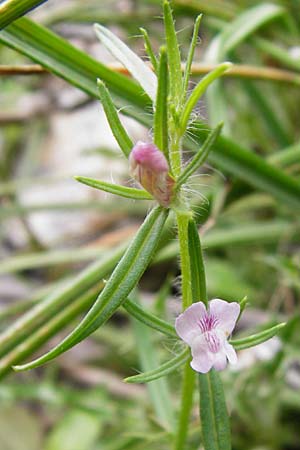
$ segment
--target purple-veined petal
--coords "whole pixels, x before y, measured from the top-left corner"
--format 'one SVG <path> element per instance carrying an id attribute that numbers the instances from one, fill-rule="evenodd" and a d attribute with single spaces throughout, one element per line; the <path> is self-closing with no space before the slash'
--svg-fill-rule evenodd
<path id="1" fill-rule="evenodd" d="M 234 301 L 230 303 L 220 299 L 214 299 L 209 302 L 209 308 L 212 315 L 218 319 L 218 325 L 217 327 L 223 331 L 227 338 L 231 334 L 235 326 L 238 317 L 240 312 L 240 305 Z"/>
<path id="2" fill-rule="evenodd" d="M 200 335 L 201 332 L 199 326 L 199 322 L 204 315 L 206 314 L 206 310 L 205 306 L 202 302 L 198 302 L 193 304 L 189 307 L 181 314 L 177 318 L 175 322 L 175 328 L 177 333 L 183 341 L 184 340 L 188 345 L 192 346 L 193 341 L 196 337 Z"/>

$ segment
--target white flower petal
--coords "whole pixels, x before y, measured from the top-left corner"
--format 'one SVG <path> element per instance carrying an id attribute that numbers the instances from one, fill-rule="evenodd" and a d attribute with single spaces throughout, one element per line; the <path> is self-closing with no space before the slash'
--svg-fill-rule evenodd
<path id="1" fill-rule="evenodd" d="M 181 314 L 177 318 L 175 322 L 175 328 L 177 333 L 180 337 L 183 340 L 189 345 L 191 346 L 194 340 L 201 332 L 198 324 L 201 319 L 206 312 L 205 305 L 201 302 L 197 302 L 199 303 L 195 303 L 188 308 Z"/>
<path id="2" fill-rule="evenodd" d="M 214 354 L 215 356 L 213 364 L 213 367 L 218 371 L 224 370 L 227 364 L 227 360 L 226 355 L 224 351 L 217 352 L 219 353 Z"/>
<path id="3" fill-rule="evenodd" d="M 225 341 L 224 344 L 224 350 L 228 359 L 231 364 L 236 364 L 237 362 L 237 355 L 235 350 L 232 345 Z"/>
<path id="4" fill-rule="evenodd" d="M 240 312 L 240 305 L 234 301 L 230 303 L 220 299 L 214 299 L 209 302 L 209 308 L 212 315 L 218 319 L 218 323 L 217 328 L 221 329 L 225 334 L 227 338 L 232 332 L 235 326 L 238 317 Z"/>
<path id="5" fill-rule="evenodd" d="M 203 336 L 199 336 L 193 341 L 192 350 L 192 354 L 193 358 L 190 364 L 193 369 L 198 372 L 202 373 L 206 373 L 212 368 L 214 361 L 214 354 L 208 351 L 207 344 Z"/>

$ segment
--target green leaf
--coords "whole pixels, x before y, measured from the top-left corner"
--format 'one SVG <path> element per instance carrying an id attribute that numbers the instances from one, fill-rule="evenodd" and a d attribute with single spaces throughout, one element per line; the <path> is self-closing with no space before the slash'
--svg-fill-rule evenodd
<path id="1" fill-rule="evenodd" d="M 152 65 L 155 72 L 156 74 L 158 71 L 158 62 L 151 45 L 150 39 L 147 32 L 144 28 L 141 27 L 140 30 L 143 36 L 144 40 L 144 46 L 147 53 L 150 59 Z"/>
<path id="2" fill-rule="evenodd" d="M 220 123 L 217 127 L 210 132 L 202 146 L 193 158 L 184 169 L 176 182 L 176 188 L 178 188 L 187 181 L 190 176 L 205 162 L 210 152 L 213 148 L 217 139 L 221 132 L 224 123 Z"/>
<path id="3" fill-rule="evenodd" d="M 286 326 L 286 323 L 281 323 L 272 327 L 257 333 L 244 338 L 238 339 L 234 339 L 230 340 L 230 344 L 234 346 L 236 350 L 240 350 L 252 347 L 260 344 L 271 338 L 277 334 L 282 328 Z"/>
<path id="4" fill-rule="evenodd" d="M 185 99 L 185 97 L 187 93 L 192 63 L 193 63 L 194 53 L 196 48 L 198 37 L 200 25 L 202 17 L 202 13 L 196 18 L 195 22 L 192 39 L 190 46 L 188 55 L 185 67 L 183 79 L 183 102 Z"/>
<path id="5" fill-rule="evenodd" d="M 229 54 L 251 35 L 255 33 L 258 29 L 273 20 L 281 16 L 285 13 L 284 9 L 276 5 L 264 3 L 253 7 L 243 12 L 223 29 L 212 41 L 206 53 L 206 61 L 213 63 L 218 63 L 227 58 Z M 211 125 L 215 125 L 222 120 L 225 122 L 225 129 L 228 134 L 229 128 L 227 117 L 227 108 L 221 81 L 217 80 L 207 91 L 207 98 L 210 122 Z"/>
<path id="6" fill-rule="evenodd" d="M 98 98 L 99 93 L 97 88 L 96 81 L 99 78 L 104 81 L 111 91 L 116 95 L 118 100 L 121 98 L 128 102 L 132 102 L 140 108 L 144 108 L 150 105 L 149 99 L 141 88 L 132 80 L 125 76 L 111 70 L 85 53 L 73 46 L 68 42 L 44 27 L 26 18 L 21 18 L 0 32 L 0 42 L 4 43 L 35 61 L 42 64 L 45 68 L 79 88 L 93 97 Z M 138 110 L 131 108 L 131 115 L 138 114 Z"/>
<path id="7" fill-rule="evenodd" d="M 221 36 L 221 51 L 223 56 L 226 55 L 243 42 L 247 38 L 257 30 L 271 21 L 285 14 L 287 12 L 280 6 L 269 3 L 263 3 L 246 10 L 239 15 L 235 20 L 226 27 Z"/>
<path id="8" fill-rule="evenodd" d="M 48 0 L 5 0 L 0 3 L 0 30 L 8 25 L 12 22 L 36 7 Z"/>
<path id="9" fill-rule="evenodd" d="M 152 328 L 170 337 L 174 338 L 178 338 L 173 325 L 172 325 L 160 318 L 149 312 L 144 310 L 139 304 L 133 301 L 128 298 L 123 305 L 124 309 L 133 317 L 139 321 Z"/>
<path id="10" fill-rule="evenodd" d="M 160 207 L 156 207 L 148 216 L 117 266 L 94 305 L 78 326 L 57 346 L 48 353 L 33 361 L 27 364 L 15 367 L 15 370 L 19 371 L 31 369 L 39 366 L 53 359 L 66 351 L 87 337 L 109 319 L 116 310 L 126 299 L 128 295 L 135 286 L 145 270 L 153 255 L 156 247 L 164 224 L 168 215 L 168 211 Z"/>
<path id="11" fill-rule="evenodd" d="M 161 365 L 161 366 L 155 369 L 142 373 L 138 375 L 132 376 L 124 379 L 125 382 L 130 383 L 146 383 L 160 378 L 168 375 L 174 372 L 186 362 L 190 357 L 190 352 L 189 348 L 187 348 L 175 357 Z"/>
<path id="12" fill-rule="evenodd" d="M 142 189 L 137 189 L 118 185 L 91 178 L 79 176 L 73 177 L 78 181 L 82 183 L 97 189 L 117 195 L 127 198 L 131 199 L 142 200 L 153 200 L 153 197 L 146 191 Z"/>
<path id="13" fill-rule="evenodd" d="M 157 86 L 157 80 L 156 76 L 149 67 L 145 64 L 143 60 L 138 56 L 112 32 L 103 26 L 95 23 L 95 30 L 97 36 L 106 48 L 115 58 L 119 60 L 138 82 L 142 86 L 144 90 L 152 100 L 154 102 L 156 98 Z"/>
<path id="14" fill-rule="evenodd" d="M 154 142 L 157 147 L 163 152 L 168 160 L 168 91 L 168 76 L 167 55 L 165 47 L 160 48 L 160 56 L 158 74 L 158 85 L 156 101 L 156 105 L 154 115 Z"/>
<path id="15" fill-rule="evenodd" d="M 133 147 L 133 143 L 127 133 L 120 120 L 112 99 L 108 90 L 105 85 L 102 81 L 98 79 L 97 82 L 100 98 L 102 104 L 109 124 L 112 132 L 121 149 L 126 157 L 128 157 Z"/>
<path id="16" fill-rule="evenodd" d="M 170 432 L 173 430 L 174 424 L 174 410 L 171 401 L 169 386 L 166 378 L 162 379 L 162 378 L 153 381 L 146 386 L 149 394 L 150 399 L 157 417 L 161 423 L 162 426 Z M 159 365 L 158 354 L 154 346 L 150 332 L 143 324 L 133 319 L 133 328 L 136 348 L 137 348 L 141 370 L 147 372 L 152 370 Z M 137 298 L 135 302 L 139 302 Z"/>
<path id="17" fill-rule="evenodd" d="M 169 68 L 170 92 L 170 96 L 174 105 L 176 110 L 180 106 L 182 99 L 182 91 L 183 87 L 182 83 L 181 58 L 177 39 L 173 16 L 169 1 L 165 0 L 163 5 L 164 11 L 164 16 L 165 32 L 167 48 Z"/>
<path id="18" fill-rule="evenodd" d="M 208 87 L 212 83 L 231 67 L 232 64 L 229 62 L 224 62 L 218 66 L 204 77 L 200 81 L 193 90 L 186 103 L 183 110 L 181 120 L 181 132 L 182 136 L 185 133 L 191 114 L 197 103 Z"/>
<path id="19" fill-rule="evenodd" d="M 0 333 L 0 357 L 7 353 L 13 347 L 20 343 L 39 327 L 43 324 L 49 322 L 50 318 L 57 315 L 58 312 L 62 310 L 76 298 L 85 292 L 94 285 L 109 274 L 123 254 L 125 249 L 124 244 L 114 250 L 101 256 L 99 259 L 71 279 L 59 286 L 41 302 L 35 306 Z"/>
<path id="20" fill-rule="evenodd" d="M 205 268 L 203 258 L 202 251 L 198 229 L 196 224 L 194 220 L 190 220 L 188 226 L 188 245 L 190 257 L 190 265 L 192 285 L 191 284 L 193 302 L 203 301 L 207 307 L 207 300 L 206 281 Z"/>
<path id="21" fill-rule="evenodd" d="M 205 450 L 231 450 L 231 438 L 229 417 L 227 411 L 222 382 L 218 373 L 218 372 L 213 369 L 207 374 L 199 374 L 200 406 L 200 414 L 202 430 L 203 445 Z"/>
<path id="22" fill-rule="evenodd" d="M 276 198 L 280 200 L 284 203 L 299 210 L 300 206 L 300 183 L 277 168 L 273 167 L 262 158 L 251 152 L 245 149 L 230 139 L 223 136 L 219 136 L 215 144 L 214 150 L 209 156 L 208 160 L 226 172 L 233 173 L 237 176 L 256 188 L 270 193 Z M 205 140 L 208 133 L 207 127 L 199 123 L 194 123 L 193 132 L 193 136 L 199 144 Z M 197 150 L 196 144 L 190 141 L 190 145 Z"/>
<path id="23" fill-rule="evenodd" d="M 69 326 L 72 321 L 80 314 L 84 312 L 95 302 L 100 287 L 93 289 L 82 295 L 52 314 L 52 317 L 49 313 L 47 320 L 41 325 L 28 328 L 24 328 L 27 332 L 20 343 L 20 345 L 17 345 L 0 360 L 0 379 L 2 379 L 6 374 L 12 370 L 12 366 L 18 363 L 31 355 L 52 337 L 61 331 L 64 327 Z"/>

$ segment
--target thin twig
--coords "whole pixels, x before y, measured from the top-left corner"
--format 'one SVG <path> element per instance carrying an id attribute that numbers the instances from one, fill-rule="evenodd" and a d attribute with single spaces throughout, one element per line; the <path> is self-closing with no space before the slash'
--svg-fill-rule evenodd
<path id="1" fill-rule="evenodd" d="M 238 64 L 233 64 L 232 67 L 222 76 L 231 77 L 237 77 L 255 79 L 284 82 L 300 85 L 300 76 L 296 72 L 279 69 L 271 67 L 263 67 Z M 22 65 L 18 66 L 8 65 L 0 65 L 0 76 L 13 75 L 27 75 L 48 73 L 46 69 L 39 65 Z M 193 63 L 191 70 L 191 76 L 197 76 L 206 74 L 214 69 L 217 66 L 213 64 Z M 108 68 L 122 74 L 129 75 L 128 71 L 123 66 L 118 63 L 110 63 Z M 185 64 L 182 64 L 182 71 L 185 67 Z"/>

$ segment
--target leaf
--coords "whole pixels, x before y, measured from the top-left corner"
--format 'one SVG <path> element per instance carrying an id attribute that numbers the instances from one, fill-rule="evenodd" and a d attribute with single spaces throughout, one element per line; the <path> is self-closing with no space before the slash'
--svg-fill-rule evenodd
<path id="1" fill-rule="evenodd" d="M 111 252 L 104 254 L 96 261 L 70 280 L 60 285 L 43 300 L 18 319 L 15 322 L 0 333 L 0 357 L 7 353 L 10 349 L 23 341 L 27 337 L 32 335 L 33 330 L 35 330 L 43 324 L 46 323 L 61 310 L 62 310 L 77 297 L 86 291 L 104 277 L 111 272 L 123 254 L 125 249 L 124 244 Z"/>
<path id="2" fill-rule="evenodd" d="M 190 357 L 190 352 L 189 348 L 187 348 L 175 357 L 168 361 L 163 364 L 159 367 L 150 371 L 142 373 L 138 375 L 132 376 L 124 379 L 125 382 L 130 383 L 146 383 L 160 378 L 168 375 L 174 372 L 186 362 Z"/>
<path id="3" fill-rule="evenodd" d="M 210 153 L 208 160 L 226 172 L 235 173 L 235 175 L 247 182 L 255 188 L 271 193 L 274 197 L 280 200 L 285 204 L 295 208 L 300 209 L 300 183 L 277 168 L 273 167 L 260 157 L 250 151 L 246 150 L 238 144 L 223 136 L 219 136 L 215 143 L 214 152 Z M 196 139 L 198 144 L 205 140 L 208 132 L 205 126 L 199 123 L 194 123 L 193 132 L 194 139 Z M 190 141 L 190 145 L 197 149 L 196 144 Z"/>
<path id="4" fill-rule="evenodd" d="M 158 69 L 158 62 L 156 57 L 152 48 L 151 42 L 147 32 L 143 27 L 139 28 L 143 36 L 144 40 L 144 46 L 147 53 L 150 59 L 152 65 L 154 69 L 155 73 L 157 73 Z"/>
<path id="5" fill-rule="evenodd" d="M 0 32 L 0 42 L 5 43 L 21 53 L 26 55 L 54 73 L 95 98 L 98 98 L 98 91 L 96 81 L 98 78 L 103 80 L 119 101 L 121 97 L 126 101 L 132 102 L 140 108 L 144 108 L 150 105 L 149 99 L 141 88 L 132 80 L 125 76 L 118 73 L 114 72 L 82 51 L 73 46 L 68 42 L 46 28 L 34 22 L 27 18 L 22 18 L 9 26 L 4 30 Z M 131 108 L 130 115 L 138 114 L 138 109 Z M 120 105 L 125 106 L 122 102 Z"/>
<path id="6" fill-rule="evenodd" d="M 120 120 L 112 99 L 109 92 L 106 87 L 102 81 L 98 79 L 97 84 L 99 92 L 100 99 L 106 115 L 109 124 L 112 132 L 121 149 L 126 157 L 128 157 L 133 147 L 133 143 L 127 133 Z"/>
<path id="7" fill-rule="evenodd" d="M 77 327 L 57 346 L 48 353 L 29 363 L 15 367 L 16 371 L 28 370 L 39 366 L 53 359 L 66 351 L 87 337 L 108 320 L 115 311 L 125 300 L 144 272 L 152 257 L 156 247 L 164 224 L 168 214 L 167 210 L 157 206 L 148 216 L 139 230 L 136 236 L 121 259 L 95 303 L 88 313 Z"/>
<path id="8" fill-rule="evenodd" d="M 174 409 L 172 405 L 169 387 L 167 380 L 162 378 L 153 381 L 147 385 L 148 393 L 157 417 L 161 423 L 162 427 L 169 431 L 173 430 L 174 424 Z M 150 331 L 141 323 L 133 319 L 133 328 L 135 340 L 135 343 L 138 353 L 141 370 L 148 372 L 159 365 L 157 353 L 152 341 Z"/>
<path id="9" fill-rule="evenodd" d="M 197 226 L 194 220 L 190 220 L 188 226 L 188 244 L 190 259 L 190 265 L 192 285 L 191 284 L 193 302 L 202 301 L 207 305 L 206 279 L 205 270 L 199 234 Z"/>
<path id="10" fill-rule="evenodd" d="M 145 64 L 143 60 L 138 56 L 112 32 L 103 26 L 95 23 L 95 30 L 97 36 L 106 48 L 115 58 L 119 60 L 138 82 L 142 86 L 144 90 L 152 100 L 154 102 L 156 98 L 157 86 L 157 80 L 156 76 L 149 67 Z"/>
<path id="11" fill-rule="evenodd" d="M 285 10 L 281 6 L 269 3 L 263 3 L 246 10 L 242 13 L 231 23 L 227 26 L 222 34 L 221 41 L 221 49 L 223 55 L 226 55 L 257 30 L 271 21 L 285 14 Z"/>
<path id="12" fill-rule="evenodd" d="M 231 450 L 231 442 L 229 417 L 227 411 L 222 382 L 218 373 L 213 368 L 208 374 L 199 374 L 200 406 L 200 414 L 202 430 L 203 445 L 205 450 Z"/>
<path id="13" fill-rule="evenodd" d="M 183 79 L 183 100 L 185 100 L 185 96 L 187 92 L 188 88 L 189 81 L 191 69 L 192 64 L 197 43 L 200 25 L 202 17 L 202 13 L 198 15 L 195 21 L 194 27 L 193 34 L 185 67 Z"/>
<path id="14" fill-rule="evenodd" d="M 179 107 L 182 100 L 182 91 L 183 87 L 182 83 L 181 58 L 176 33 L 172 11 L 168 0 L 164 0 L 163 6 L 164 14 L 165 33 L 166 39 L 169 68 L 170 90 L 170 96 L 174 104 L 176 110 Z"/>
<path id="15" fill-rule="evenodd" d="M 8 25 L 12 22 L 20 17 L 38 6 L 47 1 L 48 0 L 5 0 L 0 3 L 0 30 Z"/>
<path id="16" fill-rule="evenodd" d="M 2 379 L 8 372 L 12 370 L 12 365 L 17 364 L 25 358 L 31 355 L 46 342 L 52 337 L 61 331 L 65 327 L 69 325 L 78 315 L 84 312 L 96 301 L 98 293 L 100 289 L 100 286 L 90 290 L 86 293 L 72 301 L 71 303 L 66 305 L 60 310 L 53 313 L 51 317 L 49 314 L 47 321 L 37 327 L 27 329 L 27 335 L 23 337 L 22 342 L 0 359 L 0 379 Z"/>
<path id="17" fill-rule="evenodd" d="M 131 199 L 142 200 L 153 200 L 153 197 L 146 191 L 142 189 L 137 189 L 123 186 L 106 182 L 92 178 L 79 176 L 73 177 L 78 181 L 82 183 L 97 189 L 127 198 Z"/>
<path id="18" fill-rule="evenodd" d="M 205 141 L 201 147 L 193 158 L 184 169 L 178 179 L 176 183 L 176 188 L 180 187 L 181 185 L 185 183 L 192 174 L 205 162 L 217 139 L 221 132 L 224 123 L 220 123 L 218 126 L 209 133 Z"/>
<path id="19" fill-rule="evenodd" d="M 133 301 L 128 298 L 123 305 L 124 309 L 133 317 L 139 321 L 152 328 L 170 337 L 178 338 L 173 325 L 172 325 L 160 318 L 149 312 L 144 310 L 139 304 Z"/>
<path id="20" fill-rule="evenodd" d="M 291 239 L 296 230 L 299 230 L 299 227 L 286 221 L 278 220 L 271 221 L 253 222 L 249 224 L 240 224 L 227 229 L 217 228 L 208 231 L 203 238 L 203 246 L 207 249 L 212 249 L 233 246 L 244 246 L 257 244 L 266 245 L 272 243 L 276 243 L 280 240 L 284 239 L 288 241 Z M 172 242 L 161 250 L 155 258 L 155 262 L 161 262 L 175 258 L 178 254 L 178 242 Z"/>
<path id="21" fill-rule="evenodd" d="M 223 30 L 213 39 L 207 51 L 205 59 L 211 63 L 218 63 L 227 58 L 229 54 L 251 35 L 255 33 L 258 29 L 272 20 L 277 18 L 286 13 L 284 9 L 276 5 L 264 3 L 253 7 L 243 12 L 229 24 L 225 26 Z M 207 99 L 209 112 L 209 116 L 211 125 L 215 125 L 222 120 L 225 122 L 225 129 L 228 134 L 228 124 L 226 119 L 227 115 L 226 108 L 226 103 L 222 86 L 221 81 L 217 80 L 207 91 Z"/>
<path id="22" fill-rule="evenodd" d="M 158 74 L 158 85 L 156 101 L 156 105 L 154 115 L 154 142 L 157 147 L 163 152 L 168 160 L 168 91 L 168 74 L 167 55 L 166 50 L 163 46 L 160 50 L 160 56 Z"/>
<path id="23" fill-rule="evenodd" d="M 282 328 L 286 326 L 286 323 L 281 323 L 272 327 L 257 333 L 244 338 L 238 339 L 234 339 L 230 340 L 230 343 L 234 346 L 236 350 L 240 350 L 249 348 L 260 344 L 270 339 L 278 333 Z"/>
<path id="24" fill-rule="evenodd" d="M 181 120 L 181 134 L 183 135 L 185 132 L 191 115 L 197 103 L 208 87 L 212 83 L 229 69 L 233 65 L 229 62 L 224 62 L 216 67 L 215 69 L 210 72 L 204 77 L 200 81 L 193 90 L 186 103 L 183 110 Z"/>

